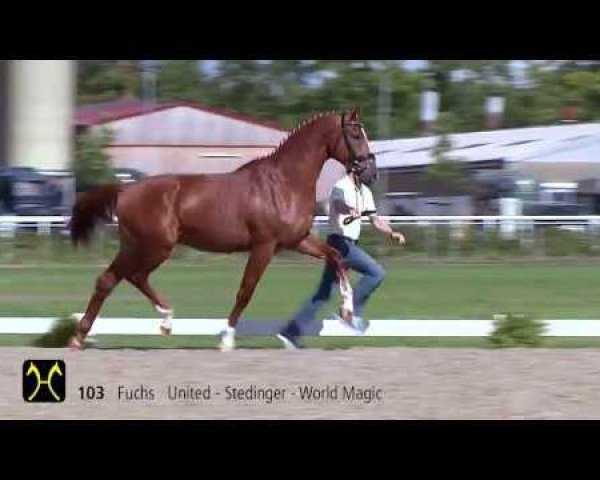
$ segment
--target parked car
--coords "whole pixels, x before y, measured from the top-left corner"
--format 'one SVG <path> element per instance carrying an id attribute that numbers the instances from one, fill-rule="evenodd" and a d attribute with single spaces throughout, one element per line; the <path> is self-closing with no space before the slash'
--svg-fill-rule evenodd
<path id="1" fill-rule="evenodd" d="M 116 168 L 115 171 L 115 177 L 122 183 L 131 183 L 145 178 L 145 175 L 141 172 L 135 169 L 125 168 Z"/>
<path id="2" fill-rule="evenodd" d="M 53 177 L 44 174 L 32 168 L 12 167 L 0 170 L 0 213 L 16 215 L 64 215 L 69 206 L 65 205 L 64 193 L 58 185 Z"/>

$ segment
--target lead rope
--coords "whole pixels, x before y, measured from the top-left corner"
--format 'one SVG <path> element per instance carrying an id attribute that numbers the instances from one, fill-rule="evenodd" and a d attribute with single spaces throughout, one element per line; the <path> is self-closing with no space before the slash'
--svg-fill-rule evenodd
<path id="1" fill-rule="evenodd" d="M 356 210 L 361 217 L 360 219 L 359 217 L 359 221 L 361 221 L 362 215 L 362 202 L 363 204 L 362 197 L 362 187 L 358 187 L 355 182 L 354 188 L 355 190 L 355 202 Z"/>

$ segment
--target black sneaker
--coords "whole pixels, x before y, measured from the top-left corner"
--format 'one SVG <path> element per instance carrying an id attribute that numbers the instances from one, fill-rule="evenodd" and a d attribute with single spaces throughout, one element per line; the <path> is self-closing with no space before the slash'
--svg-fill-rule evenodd
<path id="1" fill-rule="evenodd" d="M 277 337 L 283 344 L 285 349 L 290 350 L 296 350 L 304 348 L 304 347 L 299 344 L 296 340 L 295 338 L 289 337 L 281 333 L 280 333 L 276 335 L 278 336 Z"/>

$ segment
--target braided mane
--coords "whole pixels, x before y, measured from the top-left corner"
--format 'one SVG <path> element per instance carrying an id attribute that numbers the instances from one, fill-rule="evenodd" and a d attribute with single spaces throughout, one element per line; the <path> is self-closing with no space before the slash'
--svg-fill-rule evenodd
<path id="1" fill-rule="evenodd" d="M 334 116 L 340 116 L 342 113 L 335 111 L 328 112 L 322 112 L 312 116 L 304 120 L 293 129 L 279 144 L 273 151 L 266 155 L 255 159 L 238 168 L 240 170 L 250 166 L 259 161 L 277 156 L 283 146 L 287 144 L 291 140 L 295 138 L 298 134 L 302 132 L 308 127 L 321 120 Z"/>

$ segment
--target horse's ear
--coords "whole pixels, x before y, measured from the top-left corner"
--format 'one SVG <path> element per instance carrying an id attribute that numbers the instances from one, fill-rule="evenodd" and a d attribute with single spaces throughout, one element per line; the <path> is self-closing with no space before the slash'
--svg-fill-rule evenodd
<path id="1" fill-rule="evenodd" d="M 359 112 L 359 108 L 357 107 L 352 108 L 349 113 L 348 120 L 350 122 L 354 122 L 358 120 Z"/>

